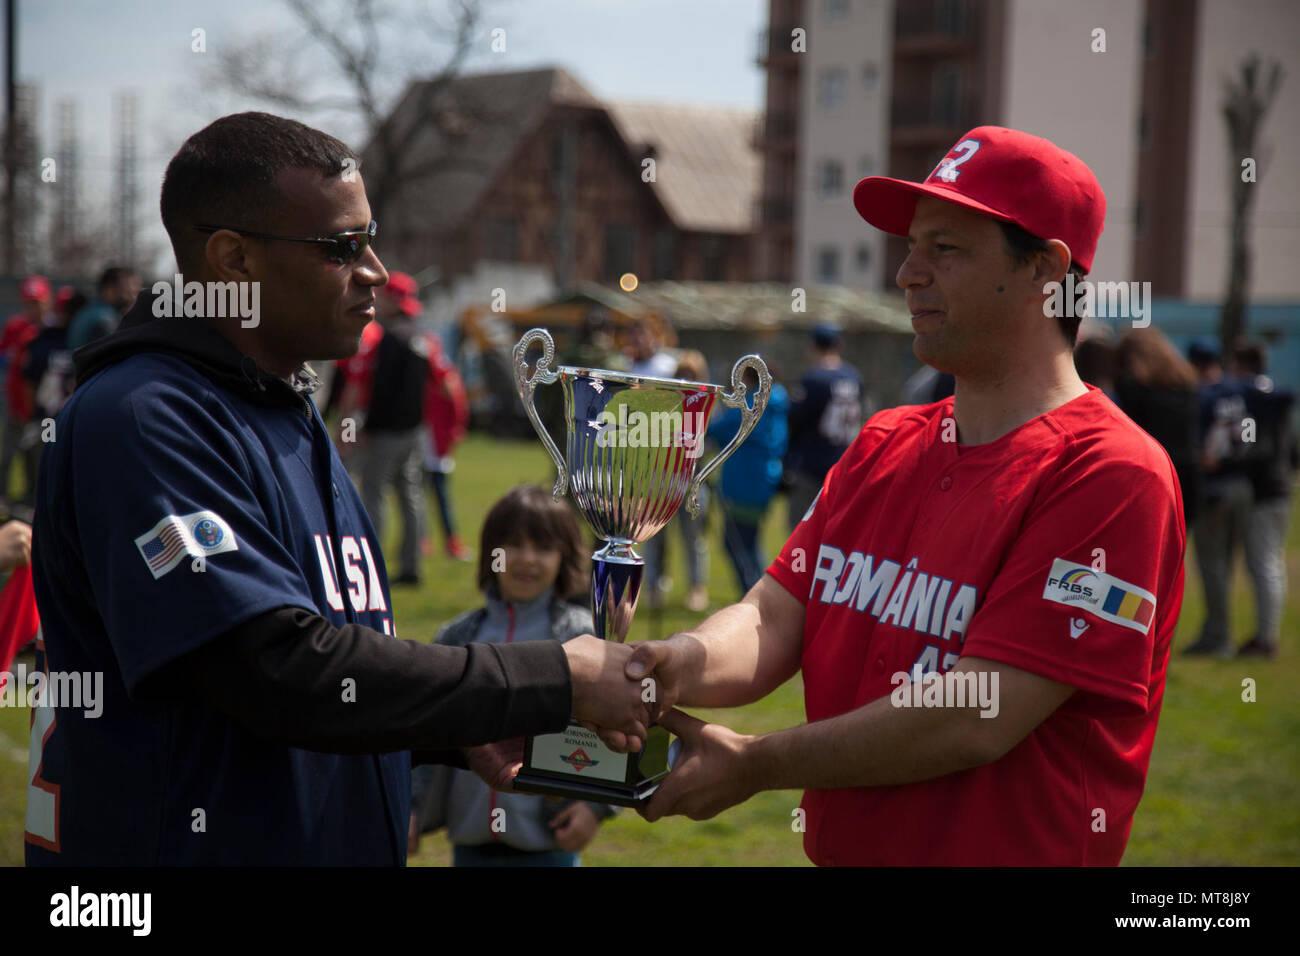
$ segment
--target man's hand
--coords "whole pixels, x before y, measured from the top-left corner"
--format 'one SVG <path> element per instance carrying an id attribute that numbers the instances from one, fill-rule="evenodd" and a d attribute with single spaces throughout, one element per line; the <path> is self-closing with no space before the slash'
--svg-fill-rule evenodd
<path id="1" fill-rule="evenodd" d="M 550 822 L 558 848 L 568 852 L 579 852 L 587 846 L 593 838 L 599 827 L 599 821 L 587 803 L 580 800 L 565 806 Z"/>
<path id="2" fill-rule="evenodd" d="M 666 815 L 685 815 L 694 820 L 709 819 L 726 809 L 750 798 L 759 789 L 752 780 L 747 760 L 747 748 L 755 738 L 740 735 L 721 725 L 706 723 L 674 709 L 662 715 L 658 723 L 681 738 L 683 746 L 670 774 L 653 794 L 647 806 L 639 811 L 645 819 L 652 822 Z"/>
<path id="3" fill-rule="evenodd" d="M 30 563 L 31 549 L 31 526 L 21 521 L 11 520 L 0 526 L 0 573 L 5 573 L 16 567 Z"/>
<path id="4" fill-rule="evenodd" d="M 562 644 L 570 666 L 573 689 L 573 716 L 590 729 L 595 730 L 606 745 L 617 752 L 639 752 L 646 737 L 647 727 L 651 724 L 649 703 L 644 700 L 640 681 L 632 681 L 623 673 L 633 652 L 628 646 L 584 634 Z"/>
<path id="5" fill-rule="evenodd" d="M 650 689 L 650 720 L 657 721 L 660 715 L 671 710 L 682 695 L 688 674 L 699 671 L 699 667 L 692 668 L 690 662 L 693 656 L 698 660 L 699 642 L 682 633 L 668 639 L 630 644 L 633 653 L 625 669 L 628 679 L 641 682 L 652 675 L 654 684 Z"/>
<path id="6" fill-rule="evenodd" d="M 471 747 L 463 749 L 469 768 L 494 790 L 509 792 L 513 791 L 513 780 L 522 768 L 524 745 L 523 738 L 515 738 L 510 740 Z"/>

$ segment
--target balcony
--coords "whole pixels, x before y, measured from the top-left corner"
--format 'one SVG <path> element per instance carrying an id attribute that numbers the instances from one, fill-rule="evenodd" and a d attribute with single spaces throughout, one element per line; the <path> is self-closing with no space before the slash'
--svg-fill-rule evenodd
<path id="1" fill-rule="evenodd" d="M 755 148 L 762 149 L 768 147 L 794 147 L 797 131 L 797 117 L 793 111 L 771 111 L 757 118 L 754 126 L 752 144 Z"/>
<path id="2" fill-rule="evenodd" d="M 793 200 L 788 197 L 762 197 L 756 201 L 759 225 L 765 227 L 787 225 L 793 221 Z"/>
<path id="3" fill-rule="evenodd" d="M 960 97 L 939 98 L 927 96 L 895 96 L 891 105 L 892 138 L 896 146 L 950 146 L 957 135 L 984 122 L 981 98 L 971 93 Z"/>
<path id="4" fill-rule="evenodd" d="M 902 0 L 896 8 L 895 52 L 898 57 L 951 57 L 973 52 L 977 46 L 981 25 L 978 6 L 959 0 Z"/>

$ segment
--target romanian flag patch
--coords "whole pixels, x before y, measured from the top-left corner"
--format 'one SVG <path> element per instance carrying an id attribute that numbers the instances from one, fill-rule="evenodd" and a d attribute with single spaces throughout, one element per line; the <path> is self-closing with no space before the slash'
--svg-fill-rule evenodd
<path id="1" fill-rule="evenodd" d="M 1138 631 L 1147 634 L 1154 617 L 1156 598 L 1151 592 L 1103 572 L 1095 571 L 1089 566 L 1057 558 L 1053 563 L 1043 594 L 1044 599 L 1089 612 L 1100 618 Z"/>

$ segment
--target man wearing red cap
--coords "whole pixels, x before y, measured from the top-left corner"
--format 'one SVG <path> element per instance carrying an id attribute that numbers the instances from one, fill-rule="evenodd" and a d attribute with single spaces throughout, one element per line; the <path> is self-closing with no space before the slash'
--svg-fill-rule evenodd
<path id="1" fill-rule="evenodd" d="M 1167 454 L 1095 388 L 1080 381 L 1071 358 L 1079 318 L 1053 315 L 1049 284 L 1090 269 L 1104 219 L 1104 196 L 1094 176 L 1079 159 L 1045 140 L 1006 128 L 980 127 L 965 135 L 922 184 L 872 177 L 857 184 L 854 204 L 869 224 L 908 238 L 909 255 L 896 275 L 912 313 L 917 357 L 956 380 L 955 396 L 933 404 L 889 409 L 874 416 L 828 475 L 816 500 L 764 577 L 742 601 L 667 641 L 640 645 L 627 671 L 630 678 L 656 667 L 678 703 L 734 707 L 760 698 L 802 669 L 808 724 L 775 733 L 750 737 L 671 711 L 660 722 L 683 738 L 684 750 L 644 813 L 651 820 L 672 812 L 705 819 L 763 789 L 805 789 L 794 823 L 810 858 L 819 864 L 1114 865 L 1120 861 L 1143 788 L 1163 693 L 1170 642 L 1181 603 L 1185 534 L 1177 479 Z"/>
<path id="2" fill-rule="evenodd" d="M 23 302 L 23 311 L 11 317 L 0 333 L 0 376 L 4 381 L 3 412 L 3 436 L 0 440 L 0 500 L 7 496 L 12 462 L 20 448 L 24 430 L 31 416 L 30 402 L 20 371 L 23 356 L 28 345 L 42 330 L 51 312 L 51 287 L 45 276 L 33 273 L 20 283 L 20 297 Z M 25 497 L 30 501 L 35 479 L 35 457 L 30 447 L 23 456 L 25 475 Z"/>
<path id="3" fill-rule="evenodd" d="M 377 304 L 377 319 L 383 330 L 375 345 L 370 373 L 371 383 L 365 420 L 366 448 L 361 468 L 363 501 L 378 535 L 382 538 L 385 519 L 384 497 L 387 487 L 393 485 L 398 495 L 403 524 L 399 574 L 391 579 L 394 584 L 411 585 L 419 583 L 419 549 L 423 525 L 422 457 L 420 440 L 425 396 L 431 373 L 427 338 L 413 320 L 422 310 L 413 276 L 392 271 Z"/>

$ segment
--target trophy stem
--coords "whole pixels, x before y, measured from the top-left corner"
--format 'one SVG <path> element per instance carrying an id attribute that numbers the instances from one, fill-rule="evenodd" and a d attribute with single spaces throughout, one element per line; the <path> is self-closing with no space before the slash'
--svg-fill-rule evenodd
<path id="1" fill-rule="evenodd" d="M 595 636 L 620 643 L 625 642 L 636 609 L 644 571 L 644 561 L 632 548 L 633 542 L 627 539 L 612 538 L 592 556 L 592 580 L 591 607 L 595 628 Z"/>

